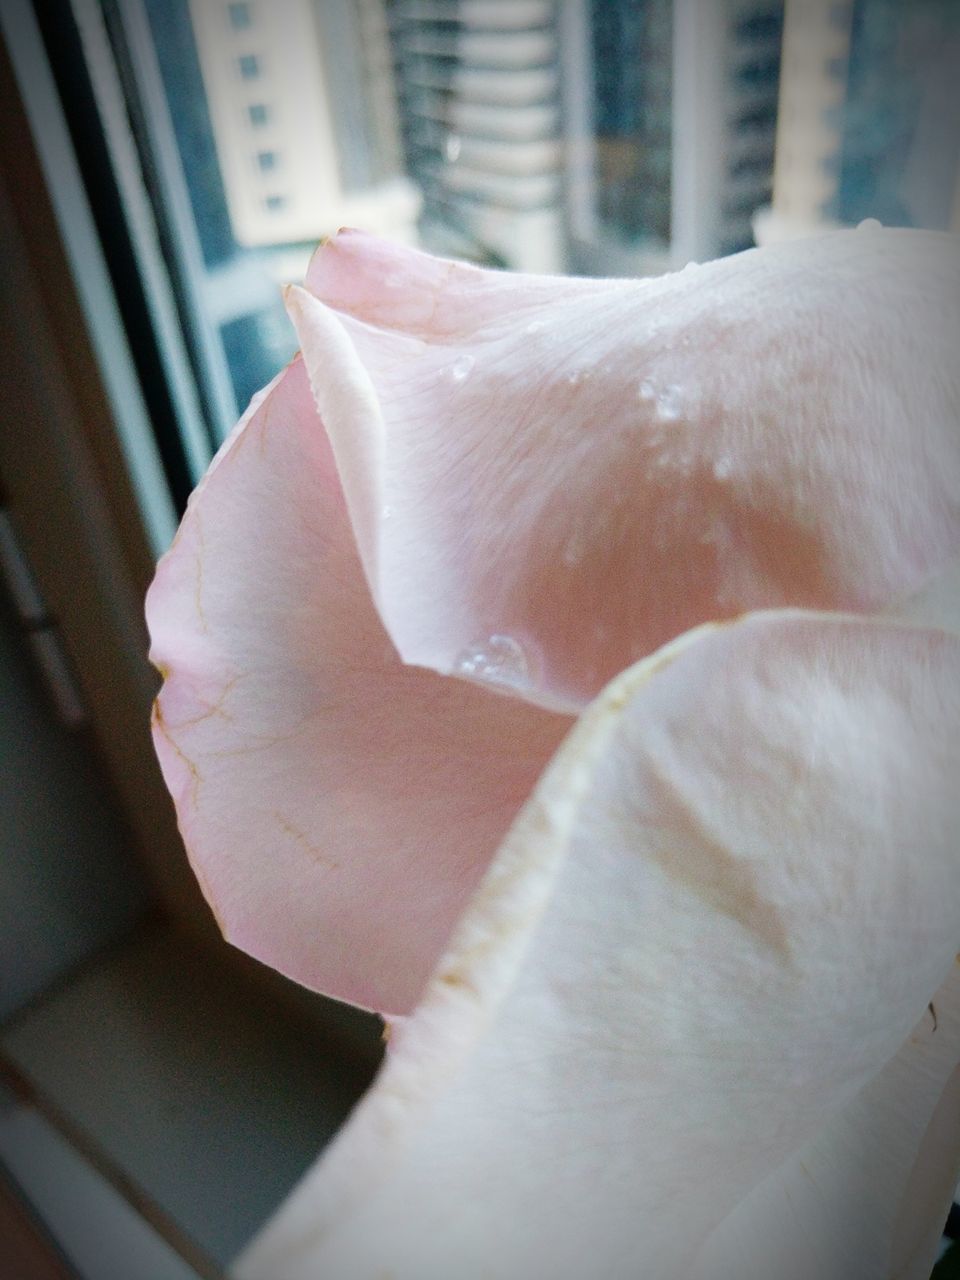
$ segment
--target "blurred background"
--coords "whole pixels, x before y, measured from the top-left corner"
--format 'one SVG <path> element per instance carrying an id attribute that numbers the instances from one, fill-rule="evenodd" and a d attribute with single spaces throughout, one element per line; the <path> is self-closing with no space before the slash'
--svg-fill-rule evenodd
<path id="1" fill-rule="evenodd" d="M 142 596 L 191 490 L 249 398 L 295 351 L 280 301 L 279 285 L 301 278 L 317 239 L 346 224 L 504 270 L 647 276 L 760 244 L 866 220 L 960 232 L 960 2 L 951 0 L 164 0 L 0 0 L 0 230 L 4 348 L 0 390 L 0 1276 L 134 1280 L 218 1276 L 306 1168 L 369 1081 L 381 1054 L 379 1022 L 312 996 L 222 945 L 189 872 L 148 738 L 148 713 L 156 681 L 145 660 Z"/>

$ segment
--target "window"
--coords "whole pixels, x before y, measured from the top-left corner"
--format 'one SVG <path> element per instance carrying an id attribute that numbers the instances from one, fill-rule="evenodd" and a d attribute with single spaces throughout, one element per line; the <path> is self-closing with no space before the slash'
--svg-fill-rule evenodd
<path id="1" fill-rule="evenodd" d="M 748 88 L 757 88 L 769 85 L 776 85 L 779 75 L 780 58 L 778 52 L 775 57 L 749 62 L 739 68 L 737 75 L 740 84 Z"/>
<path id="2" fill-rule="evenodd" d="M 20 668 L 20 637 L 9 633 L 4 583 L 0 611 L 2 723 L 10 752 L 0 753 L 11 838 L 4 842 L 4 957 L 0 1017 L 4 1074 L 23 1084 L 0 1105 L 0 1209 L 20 1212 L 36 1209 L 58 1250 L 16 1266 L 2 1228 L 0 1273 L 102 1276 L 219 1276 L 313 1159 L 318 1145 L 361 1090 L 351 1048 L 337 1053 L 338 1037 L 376 1047 L 377 1029 L 331 1017 L 317 999 L 236 965 L 223 945 L 207 944 L 208 914 L 189 878 L 147 736 L 151 686 L 141 639 L 143 577 L 174 531 L 174 511 L 236 414 L 230 382 L 265 353 L 254 379 L 272 376 L 287 335 L 268 324 L 277 291 L 271 273 L 234 241 L 185 0 L 123 0 L 30 4 L 0 4 L 4 99 L 2 151 L 3 317 L 20 323 L 5 345 L 4 416 L 13 408 L 30 427 L 14 450 L 2 449 L 2 500 L 15 514 L 43 597 L 82 676 L 89 725 L 75 741 L 48 717 L 36 673 Z M 224 3 L 197 0 L 219 29 L 221 76 L 238 95 L 244 90 L 229 56 Z M 248 159 L 253 149 L 240 98 L 227 107 Z M 238 322 L 254 316 L 242 350 L 223 360 Z M 134 840 L 154 874 L 139 875 Z M 296 265 L 276 265 L 273 274 L 295 279 Z M 168 1176 L 181 1166 L 195 1170 L 191 1179 Z M 92 1024 L 100 1056 L 87 1055 Z M 13 1025 L 10 1007 L 30 996 Z"/>
<path id="3" fill-rule="evenodd" d="M 228 16 L 230 25 L 234 31 L 248 30 L 252 24 L 251 4 L 238 2 L 228 4 Z"/>
<path id="4" fill-rule="evenodd" d="M 253 80 L 259 78 L 261 71 L 259 58 L 254 54 L 243 54 L 237 60 L 238 69 L 243 80 Z"/>
<path id="5" fill-rule="evenodd" d="M 261 172 L 271 172 L 276 169 L 278 162 L 278 156 L 276 151 L 272 150 L 262 150 L 257 152 L 256 158 L 258 167 Z"/>
<path id="6" fill-rule="evenodd" d="M 249 123 L 256 128 L 262 127 L 266 125 L 269 119 L 269 110 L 266 104 L 257 102 L 248 105 L 247 111 Z"/>
<path id="7" fill-rule="evenodd" d="M 265 199 L 264 203 L 268 211 L 272 213 L 277 213 L 283 211 L 287 205 L 287 198 L 279 194 L 270 194 Z"/>

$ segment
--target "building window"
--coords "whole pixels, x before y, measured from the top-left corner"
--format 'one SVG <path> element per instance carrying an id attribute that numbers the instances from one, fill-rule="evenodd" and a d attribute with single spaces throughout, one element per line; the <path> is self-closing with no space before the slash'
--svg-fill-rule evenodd
<path id="1" fill-rule="evenodd" d="M 262 150 L 257 152 L 256 158 L 258 167 L 261 172 L 271 172 L 277 168 L 278 160 L 278 155 L 276 151 L 272 150 Z"/>
<path id="2" fill-rule="evenodd" d="M 261 70 L 258 57 L 254 54 L 243 54 L 237 60 L 237 62 L 241 77 L 245 80 L 252 80 L 258 78 Z"/>
<path id="3" fill-rule="evenodd" d="M 276 213 L 281 211 L 286 207 L 287 201 L 283 195 L 271 194 L 265 198 L 265 206 L 268 211 L 272 213 Z"/>
<path id="4" fill-rule="evenodd" d="M 764 87 L 770 87 L 775 91 L 778 81 L 780 69 L 780 59 L 778 55 L 747 62 L 736 70 L 736 79 L 740 85 L 752 89 Z"/>
<path id="5" fill-rule="evenodd" d="M 251 5 L 248 3 L 238 2 L 228 4 L 228 17 L 231 28 L 236 31 L 246 30 L 252 25 Z"/>
<path id="6" fill-rule="evenodd" d="M 247 109 L 249 122 L 253 127 L 263 127 L 268 123 L 269 115 L 268 107 L 262 103 L 253 103 L 248 105 Z"/>

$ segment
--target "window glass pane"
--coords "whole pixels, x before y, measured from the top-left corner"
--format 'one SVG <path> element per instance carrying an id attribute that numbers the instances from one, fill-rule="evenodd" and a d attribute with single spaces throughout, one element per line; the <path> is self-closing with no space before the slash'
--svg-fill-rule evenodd
<path id="1" fill-rule="evenodd" d="M 831 225 L 855 225 L 868 217 L 889 224 L 944 229 L 960 229 L 960 81 L 956 73 L 960 60 L 960 7 L 952 0 L 846 0 L 805 5 L 793 0 L 787 5 L 783 78 L 781 86 L 774 220 L 790 234 L 806 234 Z"/>
<path id="2" fill-rule="evenodd" d="M 223 179 L 224 150 L 219 146 L 210 97 L 204 79 L 190 6 L 168 0 L 147 0 L 146 9 L 155 50 L 166 92 L 166 103 L 183 169 L 202 257 L 203 276 L 194 282 L 227 367 L 238 407 L 244 407 L 252 393 L 292 356 L 296 344 L 288 333 L 279 293 L 281 274 L 293 279 L 302 268 L 297 264 L 282 268 L 269 249 L 251 250 L 238 241 Z M 251 140 L 247 157 L 252 186 L 259 182 L 258 148 L 252 141 L 270 127 L 270 104 L 244 90 L 233 105 L 238 114 L 234 132 L 248 132 Z M 221 52 L 228 56 L 231 37 L 225 18 L 229 11 L 229 25 L 236 25 L 232 8 L 225 5 L 214 16 L 218 19 Z M 230 72 L 231 58 L 225 55 L 223 80 L 240 86 L 240 77 Z M 221 433 L 229 429 L 229 420 L 217 424 Z M 277 255 L 287 251 L 281 241 L 274 250 Z M 256 192 L 261 204 L 268 191 Z M 208 12 L 211 6 L 202 0 L 201 4 Z"/>
<path id="3" fill-rule="evenodd" d="M 841 64 L 840 74 L 846 74 L 846 99 L 840 131 L 837 192 L 830 211 L 842 222 L 854 224 L 868 217 L 899 225 L 948 227 L 955 195 L 958 122 L 960 118 L 960 8 L 953 0 L 916 0 L 908 6 L 896 0 L 857 0 L 853 13 L 848 66 Z"/>
<path id="4" fill-rule="evenodd" d="M 280 284 L 300 278 L 319 237 L 353 224 L 442 252 L 512 269 L 644 275 L 751 246 L 758 216 L 772 205 L 767 227 L 857 222 L 863 215 L 944 227 L 958 217 L 957 28 L 958 8 L 951 0 L 816 0 L 749 0 L 706 6 L 679 0 L 578 0 L 562 8 L 552 0 L 470 0 L 284 0 L 283 5 L 205 0 L 128 0 L 128 8 L 146 10 L 201 251 L 203 274 L 197 285 L 241 406 L 252 388 L 293 354 L 294 340 L 280 303 Z M 823 97 L 815 154 L 807 134 L 790 134 L 791 113 L 778 108 L 796 90 L 808 115 Z M 779 123 L 788 162 L 774 162 Z"/>
<path id="5" fill-rule="evenodd" d="M 597 211 L 602 222 L 619 235 L 631 239 L 652 239 L 666 244 L 670 238 L 672 103 L 672 0 L 592 0 L 591 13 L 595 83 L 595 121 L 597 166 Z"/>

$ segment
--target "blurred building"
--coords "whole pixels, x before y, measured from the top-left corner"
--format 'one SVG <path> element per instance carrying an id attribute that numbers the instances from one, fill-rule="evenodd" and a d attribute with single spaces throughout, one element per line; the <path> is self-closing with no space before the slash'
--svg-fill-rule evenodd
<path id="1" fill-rule="evenodd" d="M 560 112 L 561 12 L 555 0 L 392 0 L 389 7 L 408 167 L 425 194 L 424 237 L 431 245 L 484 260 L 532 270 L 557 270 L 565 257 L 564 194 L 564 126 Z"/>
<path id="2" fill-rule="evenodd" d="M 173 175 L 178 166 L 189 212 L 170 235 L 170 253 L 193 236 L 200 250 L 183 271 L 240 405 L 292 354 L 293 339 L 279 299 L 278 284 L 301 277 L 315 241 L 343 225 L 356 225 L 445 254 L 513 269 L 605 275 L 649 275 L 747 248 L 756 234 L 770 238 L 875 217 L 887 222 L 940 227 L 958 223 L 960 6 L 949 0 L 583 0 L 127 0 L 119 8 L 129 29 L 141 7 L 148 17 L 152 51 L 127 83 L 131 88 L 152 56 L 163 91 L 145 97 L 141 115 Z M 234 415 L 224 408 L 218 417 L 224 430 Z"/>
<path id="3" fill-rule="evenodd" d="M 424 196 L 419 236 L 432 248 L 526 270 L 650 273 L 750 246 L 755 217 L 766 235 L 796 234 L 873 217 L 897 225 L 949 227 L 959 218 L 960 5 L 946 0 L 718 0 L 337 0 L 278 0 L 273 4 L 189 0 L 234 238 L 245 246 L 311 241 L 342 223 L 357 223 L 388 235 L 411 238 L 419 207 L 412 179 Z"/>
<path id="4" fill-rule="evenodd" d="M 414 240 L 422 197 L 407 174 L 400 140 L 392 52 L 382 0 L 126 0 L 122 18 L 129 33 L 142 2 L 149 28 L 147 59 L 154 58 L 164 91 L 145 102 L 144 118 L 158 147 L 181 173 L 193 226 L 181 222 L 173 239 L 176 247 L 193 233 L 199 243 L 198 259 L 186 273 L 199 294 L 206 323 L 222 350 L 237 404 L 242 405 L 293 353 L 294 343 L 280 298 L 280 285 L 301 278 L 316 242 L 342 225 L 361 226 L 394 239 Z M 227 430 L 236 412 L 221 414 L 220 431 Z"/>
<path id="5" fill-rule="evenodd" d="M 274 3 L 189 0 L 189 9 L 233 242 L 258 249 L 313 241 L 342 224 L 356 224 L 395 238 L 410 239 L 423 197 L 418 236 L 429 248 L 515 269 L 645 275 L 751 245 L 751 217 L 771 197 L 783 8 L 778 0 L 468 0 L 278 0 Z M 223 277 L 225 296 L 252 274 L 236 259 Z M 273 259 L 289 276 L 291 255 Z"/>
<path id="6" fill-rule="evenodd" d="M 389 40 L 381 0 L 273 0 L 269 6 L 249 0 L 190 0 L 190 11 L 234 238 L 243 247 L 314 241 L 344 224 L 358 224 L 390 237 L 411 238 L 419 206 L 417 190 L 403 174 Z"/>
<path id="7" fill-rule="evenodd" d="M 894 225 L 960 230 L 960 7 L 951 0 L 913 0 L 909 5 L 893 0 L 787 0 L 773 205 L 757 222 L 758 236 L 768 239 L 807 234 L 825 227 L 854 225 L 869 217 Z"/>
<path id="8" fill-rule="evenodd" d="M 438 247 L 459 234 L 479 256 L 529 270 L 576 270 L 605 273 L 654 271 L 752 244 L 750 217 L 771 195 L 783 3 L 743 0 L 563 0 L 390 0 L 408 166 L 425 193 L 427 239 Z"/>

